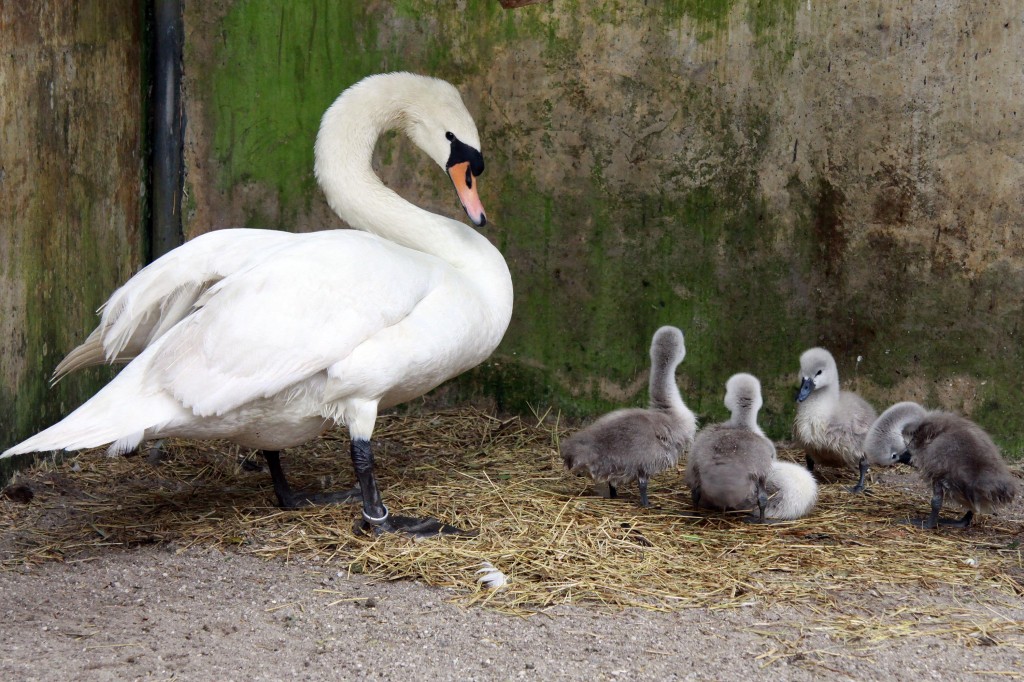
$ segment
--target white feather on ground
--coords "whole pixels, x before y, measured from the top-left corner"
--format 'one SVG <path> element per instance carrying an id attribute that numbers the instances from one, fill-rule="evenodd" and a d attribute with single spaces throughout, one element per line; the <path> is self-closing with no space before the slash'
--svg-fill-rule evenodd
<path id="1" fill-rule="evenodd" d="M 475 572 L 480 576 L 476 581 L 484 587 L 490 589 L 498 589 L 508 584 L 508 578 L 504 573 L 492 565 L 490 562 L 485 561 L 481 563 L 481 568 Z"/>

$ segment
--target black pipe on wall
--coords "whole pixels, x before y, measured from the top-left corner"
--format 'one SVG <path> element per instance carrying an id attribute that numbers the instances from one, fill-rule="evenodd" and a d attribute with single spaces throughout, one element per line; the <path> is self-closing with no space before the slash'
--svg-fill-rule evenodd
<path id="1" fill-rule="evenodd" d="M 151 209 L 150 260 L 154 260 L 184 242 L 181 216 L 184 158 L 184 114 L 182 97 L 183 20 L 181 0 L 153 0 L 153 74 L 151 177 L 152 186 Z"/>

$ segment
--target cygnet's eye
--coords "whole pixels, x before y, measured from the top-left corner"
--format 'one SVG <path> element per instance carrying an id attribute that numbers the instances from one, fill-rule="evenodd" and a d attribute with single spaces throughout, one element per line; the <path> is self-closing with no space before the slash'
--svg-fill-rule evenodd
<path id="1" fill-rule="evenodd" d="M 455 136 L 452 132 L 449 131 L 445 133 L 445 138 L 449 141 L 453 140 Z"/>
<path id="2" fill-rule="evenodd" d="M 815 375 L 815 377 L 820 376 L 822 374 L 823 370 L 818 370 Z"/>
<path id="3" fill-rule="evenodd" d="M 891 455 L 891 459 L 893 460 L 897 460 L 899 456 L 899 453 L 893 452 Z"/>

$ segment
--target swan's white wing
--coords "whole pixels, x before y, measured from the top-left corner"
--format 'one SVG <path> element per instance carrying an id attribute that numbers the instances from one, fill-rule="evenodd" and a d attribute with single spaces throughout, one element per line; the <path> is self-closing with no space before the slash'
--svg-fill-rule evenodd
<path id="1" fill-rule="evenodd" d="M 256 259 L 263 259 L 270 252 L 291 242 L 296 236 L 288 232 L 241 228 L 215 231 L 197 237 L 161 257 L 141 270 L 113 293 L 102 307 L 100 324 L 83 343 L 71 351 L 54 370 L 53 382 L 74 370 L 98 364 L 128 362 L 190 313 L 194 304 L 205 291 L 229 274 L 239 271 Z"/>
<path id="2" fill-rule="evenodd" d="M 306 234 L 301 242 L 277 251 L 274 256 L 242 271 L 229 275 L 212 287 L 197 302 L 198 309 L 170 332 L 158 358 L 154 359 L 153 370 L 162 386 L 197 415 L 221 414 L 256 399 L 272 396 L 319 373 L 342 359 L 375 334 L 404 320 L 441 279 L 441 261 L 357 231 Z"/>

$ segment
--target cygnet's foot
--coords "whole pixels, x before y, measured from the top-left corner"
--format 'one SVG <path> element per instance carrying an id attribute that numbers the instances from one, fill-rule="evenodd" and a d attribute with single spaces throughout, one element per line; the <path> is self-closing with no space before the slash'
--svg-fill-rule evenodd
<path id="1" fill-rule="evenodd" d="M 394 515 L 389 515 L 383 522 L 372 524 L 364 519 L 360 519 L 355 522 L 353 529 L 357 534 L 380 536 L 384 533 L 399 533 L 418 538 L 426 538 L 447 535 L 474 537 L 479 533 L 475 530 L 466 530 L 444 523 L 432 518 L 418 518 Z"/>
<path id="2" fill-rule="evenodd" d="M 924 518 L 912 519 L 908 518 L 900 521 L 901 524 L 913 526 L 917 528 L 928 529 L 933 529 L 937 526 L 928 518 Z"/>
<path id="3" fill-rule="evenodd" d="M 772 525 L 782 523 L 784 520 L 768 518 L 762 518 L 756 514 L 751 514 L 740 519 L 745 523 L 763 525 Z"/>
<path id="4" fill-rule="evenodd" d="M 278 491 L 277 495 L 280 509 L 293 510 L 311 506 L 318 506 L 332 504 L 350 504 L 362 501 L 361 489 L 357 486 L 349 490 L 323 493 L 312 493 L 300 491 Z"/>
<path id="5" fill-rule="evenodd" d="M 973 511 L 968 511 L 961 519 L 938 519 L 937 521 L 932 517 L 920 519 L 906 519 L 904 523 L 923 529 L 935 529 L 941 526 L 956 528 L 967 528 L 970 524 L 973 518 Z"/>
<path id="6" fill-rule="evenodd" d="M 946 526 L 958 528 L 966 528 L 970 525 L 973 518 L 973 511 L 969 509 L 961 519 L 945 520 L 940 519 L 938 522 L 940 526 Z"/>

